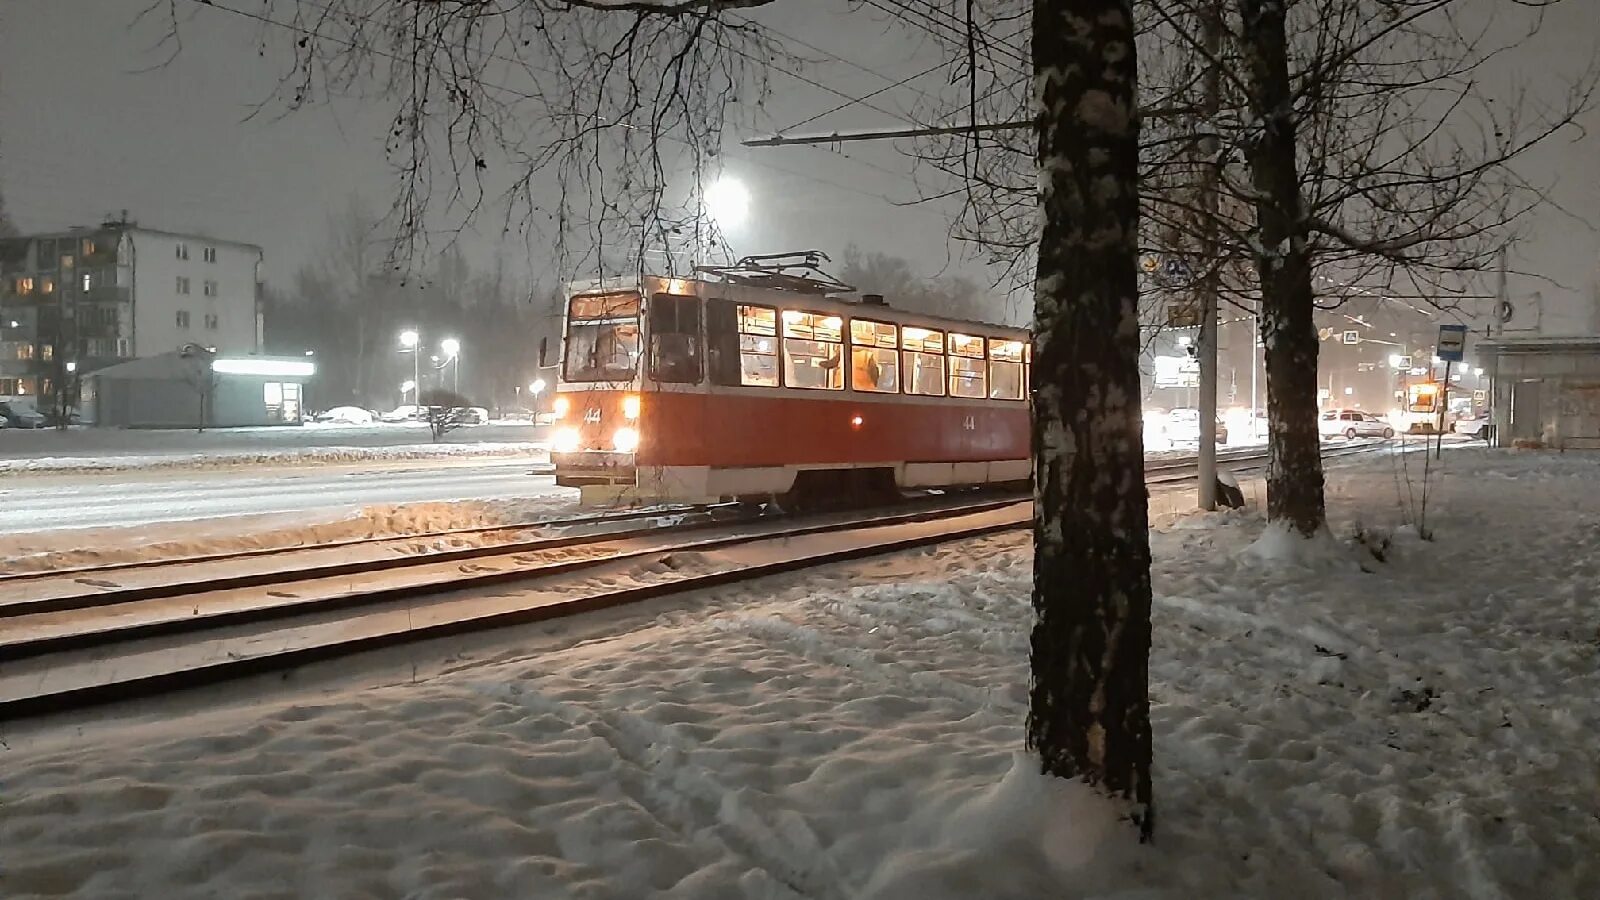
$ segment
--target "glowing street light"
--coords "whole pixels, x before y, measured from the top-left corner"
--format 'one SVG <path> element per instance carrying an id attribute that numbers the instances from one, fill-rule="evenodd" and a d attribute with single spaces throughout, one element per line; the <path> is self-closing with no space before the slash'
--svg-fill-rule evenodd
<path id="1" fill-rule="evenodd" d="M 1401 368 L 1404 363 L 1404 358 L 1399 354 L 1389 356 L 1389 364 L 1391 368 Z"/>
<path id="2" fill-rule="evenodd" d="M 744 223 L 748 216 L 751 197 L 748 190 L 740 180 L 729 177 L 723 177 L 706 189 L 704 195 L 704 202 L 707 213 L 723 229 L 737 228 Z"/>
<path id="3" fill-rule="evenodd" d="M 459 377 L 461 344 L 457 338 L 446 338 L 440 342 L 440 349 L 445 355 L 445 364 L 454 363 L 453 370 L 453 391 L 459 394 Z"/>
<path id="4" fill-rule="evenodd" d="M 410 352 L 413 357 L 413 378 L 410 383 L 415 391 L 420 382 L 420 334 L 414 329 L 407 329 L 400 332 L 399 337 L 399 343 L 403 352 Z M 420 397 L 418 397 L 418 405 L 420 405 Z"/>
<path id="5" fill-rule="evenodd" d="M 533 380 L 529 385 L 529 391 L 532 396 L 537 397 L 544 392 L 547 387 L 546 381 L 541 378 Z"/>

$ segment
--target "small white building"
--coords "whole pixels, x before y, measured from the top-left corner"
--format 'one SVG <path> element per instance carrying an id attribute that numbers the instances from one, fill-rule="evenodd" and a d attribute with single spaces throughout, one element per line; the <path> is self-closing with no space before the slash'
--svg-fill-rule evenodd
<path id="1" fill-rule="evenodd" d="M 84 418 L 101 427 L 136 428 L 180 428 L 297 425 L 302 424 L 304 385 L 316 372 L 313 362 L 303 357 L 276 358 L 272 357 L 214 355 L 194 347 L 187 349 L 120 363 L 91 373 L 83 380 Z"/>
<path id="2" fill-rule="evenodd" d="M 262 340 L 260 301 L 263 253 L 258 246 L 218 238 L 143 227 L 125 219 L 104 222 L 101 226 L 0 240 L 0 394 L 48 394 L 74 372 L 81 375 L 131 359 L 171 353 L 191 344 L 213 349 L 221 355 L 250 355 L 260 352 Z"/>

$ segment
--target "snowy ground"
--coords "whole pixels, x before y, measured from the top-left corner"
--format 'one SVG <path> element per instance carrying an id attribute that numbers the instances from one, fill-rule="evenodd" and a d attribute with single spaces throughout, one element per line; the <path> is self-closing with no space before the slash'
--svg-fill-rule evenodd
<path id="1" fill-rule="evenodd" d="M 198 432 L 186 430 L 135 430 L 76 428 L 65 431 L 0 429 L 0 476 L 121 472 L 139 470 L 267 467 L 491 456 L 525 455 L 544 451 L 545 428 L 524 424 L 494 424 L 466 427 L 447 434 L 443 442 L 432 442 L 427 427 L 421 423 L 398 423 L 362 427 L 322 425 L 221 429 Z"/>
<path id="2" fill-rule="evenodd" d="M 0 893 L 7 897 L 810 898 L 1158 897 L 1573 898 L 1600 896 L 1600 777 L 1592 748 L 1600 720 L 1600 638 L 1593 601 L 1600 568 L 1600 458 L 1469 452 L 1448 454 L 1427 515 L 1437 541 L 1395 536 L 1382 561 L 1350 545 L 1304 569 L 1245 554 L 1263 529 L 1254 513 L 1164 518 L 1154 533 L 1155 641 L 1151 671 L 1157 762 L 1158 843 L 1139 848 L 1080 787 L 1042 782 L 1018 751 L 1026 700 L 1029 562 L 1025 536 L 1007 536 L 851 564 L 559 623 L 390 651 L 297 673 L 67 721 L 9 727 L 0 754 Z M 1379 535 L 1401 523 L 1390 459 L 1336 471 L 1329 496 L 1337 535 Z"/>
<path id="3" fill-rule="evenodd" d="M 27 488 L 0 485 L 0 573 L 183 557 L 255 548 L 310 546 L 357 538 L 396 536 L 524 522 L 578 511 L 578 491 L 555 486 L 551 476 L 531 470 L 528 463 L 486 462 L 406 471 L 301 471 L 269 478 L 221 474 L 155 483 L 51 483 Z"/>

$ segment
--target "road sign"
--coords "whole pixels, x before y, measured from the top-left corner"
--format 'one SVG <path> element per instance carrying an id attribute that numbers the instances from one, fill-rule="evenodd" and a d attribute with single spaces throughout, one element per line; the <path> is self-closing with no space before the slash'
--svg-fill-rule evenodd
<path id="1" fill-rule="evenodd" d="M 1360 343 L 1360 333 L 1356 330 L 1348 330 L 1343 332 L 1342 338 L 1342 342 L 1347 345 L 1354 345 Z"/>
<path id="2" fill-rule="evenodd" d="M 1461 362 L 1464 358 L 1465 342 L 1467 329 L 1465 325 L 1457 324 L 1440 324 L 1436 355 L 1442 360 L 1448 362 Z"/>

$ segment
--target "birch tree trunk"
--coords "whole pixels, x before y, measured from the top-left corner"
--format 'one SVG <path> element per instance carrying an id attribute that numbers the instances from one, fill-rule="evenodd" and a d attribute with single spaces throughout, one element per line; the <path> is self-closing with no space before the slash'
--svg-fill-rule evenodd
<path id="1" fill-rule="evenodd" d="M 1035 490 L 1032 676 L 1026 743 L 1040 755 L 1046 774 L 1084 780 L 1126 804 L 1144 839 L 1152 834 L 1151 736 L 1147 687 L 1151 594 L 1137 353 L 1138 126 L 1135 114 L 1136 63 L 1131 0 L 1034 0 L 1032 49 L 1039 106 L 1036 128 L 1042 226 L 1038 252 L 1032 381 Z"/>
<path id="2" fill-rule="evenodd" d="M 1246 145 L 1259 232 L 1254 252 L 1262 299 L 1260 324 L 1265 353 L 1269 429 L 1268 520 L 1284 523 L 1308 538 L 1325 525 L 1324 481 L 1317 424 L 1317 368 L 1319 344 L 1315 325 L 1311 262 L 1297 160 L 1298 136 L 1290 83 L 1285 5 L 1281 0 L 1238 0 L 1251 112 L 1260 128 Z"/>

